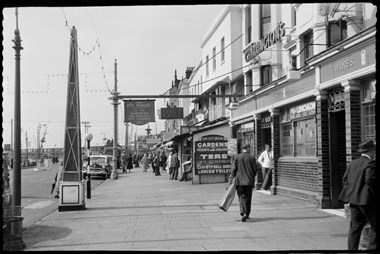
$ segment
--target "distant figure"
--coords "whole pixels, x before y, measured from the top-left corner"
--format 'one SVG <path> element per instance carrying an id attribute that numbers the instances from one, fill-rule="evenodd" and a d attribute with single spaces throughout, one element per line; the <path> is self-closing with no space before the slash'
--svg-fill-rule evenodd
<path id="1" fill-rule="evenodd" d="M 132 154 L 130 153 L 127 158 L 126 164 L 127 163 L 126 167 L 130 174 L 132 167 L 133 169 L 133 161 Z"/>
<path id="2" fill-rule="evenodd" d="M 141 165 L 142 163 L 143 168 L 143 172 L 147 172 L 147 170 L 149 167 L 150 162 L 149 164 L 148 154 L 145 153 L 143 157 L 140 162 Z"/>
<path id="3" fill-rule="evenodd" d="M 377 248 L 376 243 L 377 241 L 376 228 L 376 163 L 375 159 L 376 153 L 376 145 L 371 141 L 360 143 L 358 152 L 362 155 L 348 164 L 347 169 L 343 177 L 343 189 L 339 196 L 339 200 L 350 205 L 351 218 L 348 236 L 348 250 L 358 250 L 362 230 L 368 221 L 371 227 L 371 231 L 367 248 L 369 250 L 374 250 Z"/>
<path id="4" fill-rule="evenodd" d="M 52 187 L 51 194 L 55 193 L 55 198 L 59 198 L 59 192 L 60 182 L 62 178 L 63 170 L 63 163 L 62 161 L 60 167 L 58 167 L 58 170 L 55 177 L 54 182 L 52 185 Z"/>
<path id="5" fill-rule="evenodd" d="M 121 157 L 122 163 L 122 171 L 123 173 L 127 173 L 126 166 L 127 168 L 127 154 L 125 153 L 123 153 Z"/>
<path id="6" fill-rule="evenodd" d="M 255 178 L 257 171 L 257 166 L 256 161 L 254 156 L 249 153 L 250 149 L 250 145 L 246 143 L 243 147 L 242 153 L 238 154 L 234 159 L 233 170 L 230 177 L 231 182 L 235 177 L 235 183 L 240 205 L 240 215 L 243 216 L 241 221 L 245 222 L 249 217 L 251 209 L 252 190 L 254 186 Z"/>
<path id="7" fill-rule="evenodd" d="M 180 166 L 180 162 L 178 156 L 178 155 L 175 149 L 173 149 L 171 154 L 170 165 L 170 173 L 171 171 L 170 178 L 172 180 L 178 180 L 178 170 Z"/>
<path id="8" fill-rule="evenodd" d="M 161 171 L 165 170 L 166 165 L 167 161 L 167 158 L 164 151 L 161 151 L 160 155 L 159 156 L 159 171 L 163 172 Z"/>

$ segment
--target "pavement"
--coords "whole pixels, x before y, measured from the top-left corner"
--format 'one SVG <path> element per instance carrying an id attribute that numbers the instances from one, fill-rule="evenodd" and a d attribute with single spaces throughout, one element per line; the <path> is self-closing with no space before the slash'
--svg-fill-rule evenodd
<path id="1" fill-rule="evenodd" d="M 252 199 L 252 209 L 250 217 L 245 223 L 241 221 L 237 195 L 228 212 L 221 211 L 217 206 L 225 191 L 226 183 L 193 185 L 191 181 L 181 182 L 169 179 L 167 171 L 161 172 L 161 176 L 155 176 L 152 171 L 142 172 L 142 168 L 134 168 L 131 173 L 118 173 L 118 179 L 108 179 L 91 191 L 91 199 L 86 199 L 86 209 L 78 211 L 60 211 L 56 210 L 33 225 L 23 229 L 22 237 L 26 247 L 23 251 L 121 250 L 128 251 L 229 251 L 234 250 L 257 251 L 286 251 L 299 250 L 319 252 L 347 250 L 347 235 L 349 223 L 341 210 L 321 210 L 313 203 L 279 195 L 270 195 L 262 191 L 254 191 Z"/>

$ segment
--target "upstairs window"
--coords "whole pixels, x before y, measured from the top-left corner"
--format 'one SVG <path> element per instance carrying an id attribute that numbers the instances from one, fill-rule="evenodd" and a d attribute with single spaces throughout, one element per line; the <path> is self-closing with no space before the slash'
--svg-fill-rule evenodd
<path id="1" fill-rule="evenodd" d="M 216 69 L 216 47 L 214 47 L 213 50 L 213 71 L 217 70 Z"/>
<path id="2" fill-rule="evenodd" d="M 304 35 L 304 55 L 305 61 L 308 58 L 313 56 L 313 32 L 311 31 Z"/>
<path id="3" fill-rule="evenodd" d="M 225 39 L 224 36 L 221 40 L 221 62 L 223 63 L 225 60 L 225 48 L 224 50 L 225 46 Z"/>
<path id="4" fill-rule="evenodd" d="M 247 45 L 251 42 L 252 38 L 251 37 L 252 29 L 251 12 L 251 8 L 249 5 L 246 10 L 246 22 L 245 20 L 246 26 L 246 45 Z"/>
<path id="5" fill-rule="evenodd" d="M 207 54 L 206 59 L 206 76 L 209 76 L 209 57 Z"/>
<path id="6" fill-rule="evenodd" d="M 262 4 L 260 9 L 261 19 L 261 37 L 263 37 L 271 32 L 271 5 L 269 4 Z"/>
<path id="7" fill-rule="evenodd" d="M 345 20 L 340 20 L 338 21 L 329 23 L 328 30 L 329 31 L 328 36 L 328 46 L 330 47 L 346 39 L 347 37 L 347 24 Z"/>
<path id="8" fill-rule="evenodd" d="M 261 85 L 264 85 L 270 83 L 272 80 L 272 66 L 268 65 L 264 66 L 262 66 L 261 69 Z"/>

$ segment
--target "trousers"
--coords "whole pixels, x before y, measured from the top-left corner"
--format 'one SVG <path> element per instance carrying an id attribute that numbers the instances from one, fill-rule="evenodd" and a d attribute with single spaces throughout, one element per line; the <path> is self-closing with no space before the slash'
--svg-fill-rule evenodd
<path id="1" fill-rule="evenodd" d="M 253 186 L 236 186 L 237 194 L 239 198 L 240 212 L 240 213 L 243 217 L 244 213 L 248 217 L 251 211 L 251 203 Z"/>
<path id="2" fill-rule="evenodd" d="M 349 231 L 348 236 L 348 250 L 358 250 L 360 239 L 361 233 L 367 221 L 368 221 L 371 227 L 371 232 L 367 249 L 372 250 L 376 249 L 376 206 L 362 206 L 350 204 L 351 218 Z"/>

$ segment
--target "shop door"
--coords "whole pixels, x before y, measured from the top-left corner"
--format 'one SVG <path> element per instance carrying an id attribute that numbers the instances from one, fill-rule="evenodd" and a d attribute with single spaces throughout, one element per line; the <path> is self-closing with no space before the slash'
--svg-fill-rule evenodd
<path id="1" fill-rule="evenodd" d="M 346 111 L 342 110 L 337 112 L 330 112 L 329 116 L 330 144 L 330 172 L 331 208 L 342 208 L 343 204 L 339 201 L 338 202 L 338 197 L 342 189 L 342 179 L 346 169 L 346 144 L 345 121 L 345 112 Z"/>
<path id="2" fill-rule="evenodd" d="M 265 144 L 267 144 L 271 146 L 272 146 L 271 141 L 271 128 L 264 128 L 266 129 L 262 129 L 262 150 L 266 149 L 265 148 Z"/>

